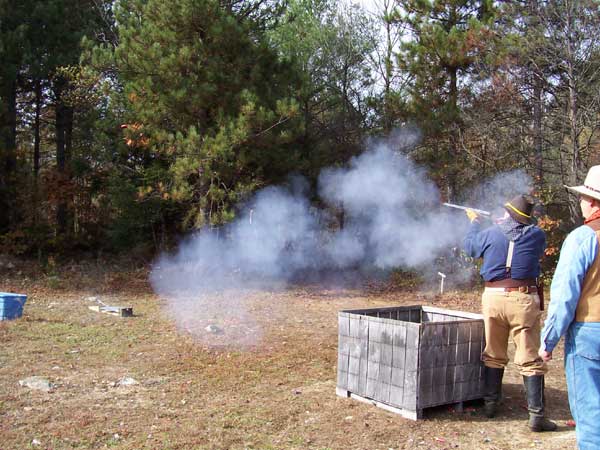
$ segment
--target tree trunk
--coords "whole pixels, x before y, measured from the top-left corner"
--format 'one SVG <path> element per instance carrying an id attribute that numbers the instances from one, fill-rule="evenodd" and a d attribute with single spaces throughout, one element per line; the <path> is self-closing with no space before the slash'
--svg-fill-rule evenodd
<path id="1" fill-rule="evenodd" d="M 531 68 L 532 104 L 532 125 L 535 179 L 536 191 L 541 192 L 544 185 L 543 150 L 543 132 L 542 128 L 543 118 L 543 73 L 533 61 L 529 66 Z M 539 29 L 540 15 L 539 2 L 536 0 L 529 1 L 529 28 L 535 30 Z"/>
<path id="2" fill-rule="evenodd" d="M 74 192 L 72 188 L 72 174 L 69 165 L 72 158 L 73 149 L 72 148 L 73 124 L 74 112 L 72 107 L 68 106 L 65 109 L 65 161 L 66 168 L 65 173 L 65 180 L 68 186 L 67 197 L 65 204 L 65 215 L 66 229 L 68 234 L 75 233 L 74 220 Z"/>
<path id="3" fill-rule="evenodd" d="M 41 82 L 39 79 L 35 81 L 34 91 L 35 95 L 34 132 L 34 143 L 33 166 L 33 172 L 34 176 L 33 183 L 33 220 L 34 226 L 37 226 L 39 217 L 38 213 L 39 193 L 39 188 L 38 184 L 39 178 L 40 160 L 41 132 L 40 134 L 41 122 L 42 92 Z"/>
<path id="4" fill-rule="evenodd" d="M 58 91 L 55 109 L 56 120 L 55 125 L 56 152 L 57 170 L 59 174 L 61 183 L 61 188 L 66 175 L 66 164 L 67 160 L 66 143 L 67 110 L 61 98 L 61 93 Z M 57 207 L 56 215 L 57 229 L 57 235 L 64 235 L 67 229 L 67 204 L 64 192 L 59 192 L 59 200 Z"/>
<path id="5" fill-rule="evenodd" d="M 542 75 L 536 65 L 532 64 L 533 69 L 531 74 L 532 78 L 533 98 L 533 137 L 534 147 L 535 169 L 535 181 L 538 192 L 541 192 L 543 185 L 543 146 L 542 123 L 542 111 L 543 94 Z M 538 28 L 539 16 L 539 6 L 537 0 L 532 0 L 530 4 L 530 12 L 534 28 Z"/>
<path id="6" fill-rule="evenodd" d="M 0 233 L 6 232 L 15 221 L 16 213 L 15 191 L 16 163 L 16 125 L 17 121 L 16 106 L 16 101 L 17 87 L 16 80 L 6 80 L 6 84 L 2 86 L 2 91 L 0 97 L 3 101 L 4 105 L 0 105 L 0 209 L 3 213 L 0 216 Z"/>
<path id="7" fill-rule="evenodd" d="M 394 54 L 394 50 L 392 40 L 392 23 L 388 16 L 389 5 L 387 1 L 384 2 L 385 14 L 386 51 L 384 63 L 385 64 L 384 77 L 385 86 L 384 87 L 384 109 L 383 126 L 386 136 L 390 135 L 392 128 L 392 91 L 393 63 L 392 59 Z"/>
<path id="8" fill-rule="evenodd" d="M 448 174 L 447 178 L 448 182 L 448 197 L 449 201 L 453 201 L 457 191 L 457 172 L 459 140 L 459 126 L 457 113 L 458 109 L 458 101 L 457 68 L 453 67 L 449 67 L 450 82 L 449 101 L 453 119 L 449 124 L 450 130 L 447 167 Z"/>
<path id="9" fill-rule="evenodd" d="M 534 146 L 535 168 L 535 179 L 537 190 L 540 193 L 544 185 L 543 151 L 542 117 L 543 111 L 542 105 L 543 99 L 543 91 L 541 75 L 538 71 L 534 71 L 533 76 L 533 134 Z"/>
<path id="10" fill-rule="evenodd" d="M 583 168 L 579 143 L 579 134 L 577 118 L 578 112 L 578 93 L 576 84 L 575 63 L 575 56 L 573 39 L 574 27 L 571 7 L 564 8 L 566 13 L 565 22 L 567 29 L 567 57 L 564 63 L 567 65 L 568 89 L 567 115 L 568 117 L 571 159 L 570 176 L 573 184 L 576 184 L 580 179 Z M 571 197 L 569 207 L 574 224 L 580 223 L 582 218 L 578 200 Z"/>

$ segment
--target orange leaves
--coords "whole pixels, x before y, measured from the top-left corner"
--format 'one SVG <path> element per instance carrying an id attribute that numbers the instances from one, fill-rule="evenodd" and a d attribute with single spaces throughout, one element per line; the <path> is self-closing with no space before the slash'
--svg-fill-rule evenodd
<path id="1" fill-rule="evenodd" d="M 142 201 L 143 200 L 149 196 L 153 191 L 154 190 L 152 186 L 143 186 L 138 188 L 136 196 L 138 200 Z"/>
<path id="2" fill-rule="evenodd" d="M 152 196 L 159 197 L 164 200 L 168 200 L 172 198 L 167 186 L 163 182 L 159 182 L 156 186 L 149 186 L 139 187 L 137 192 L 136 197 L 138 201 L 142 201 Z"/>
<path id="3" fill-rule="evenodd" d="M 130 124 L 123 124 L 121 125 L 121 129 L 128 129 L 134 131 L 138 131 L 142 129 L 143 127 L 143 125 L 139 123 L 132 123 Z"/>
<path id="4" fill-rule="evenodd" d="M 538 220 L 538 226 L 547 232 L 553 231 L 559 227 L 561 222 L 559 219 L 553 219 L 546 215 L 541 217 Z"/>
<path id="5" fill-rule="evenodd" d="M 134 123 L 128 124 L 121 124 L 120 128 L 123 130 L 127 130 L 124 139 L 125 142 L 128 147 L 147 147 L 150 141 L 148 137 L 144 135 L 143 131 L 143 124 L 138 123 Z"/>
<path id="6" fill-rule="evenodd" d="M 560 238 L 559 228 L 561 223 L 560 219 L 553 219 L 546 215 L 538 219 L 537 225 L 546 232 L 547 236 L 547 247 L 545 250 L 545 255 L 550 257 L 558 255 L 560 250 L 560 243 L 559 236 Z"/>
<path id="7" fill-rule="evenodd" d="M 79 192 L 79 187 L 73 179 L 71 174 L 67 171 L 60 171 L 55 168 L 45 172 L 43 178 L 47 193 L 47 199 L 51 205 L 56 205 L 62 202 L 72 202 L 73 197 Z"/>

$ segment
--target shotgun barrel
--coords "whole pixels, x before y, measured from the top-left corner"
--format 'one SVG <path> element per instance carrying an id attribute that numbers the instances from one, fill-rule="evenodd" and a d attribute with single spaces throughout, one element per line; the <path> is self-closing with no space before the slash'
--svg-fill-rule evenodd
<path id="1" fill-rule="evenodd" d="M 450 203 L 443 203 L 443 205 L 448 207 L 455 208 L 463 210 L 469 210 L 469 209 L 475 212 L 480 215 L 485 216 L 491 216 L 491 212 L 483 210 L 459 205 Z"/>

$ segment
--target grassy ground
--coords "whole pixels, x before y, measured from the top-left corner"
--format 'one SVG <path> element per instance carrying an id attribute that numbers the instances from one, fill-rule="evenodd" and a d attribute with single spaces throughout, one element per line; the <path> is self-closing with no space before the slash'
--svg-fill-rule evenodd
<path id="1" fill-rule="evenodd" d="M 569 416 L 562 360 L 555 358 L 547 378 L 547 400 L 549 415 L 559 423 L 558 433 L 531 433 L 525 426 L 527 414 L 519 375 L 511 364 L 505 377 L 505 401 L 500 416 L 490 421 L 483 417 L 480 403 L 471 403 L 462 414 L 447 406 L 425 410 L 425 419 L 414 422 L 378 408 L 335 395 L 337 344 L 337 310 L 394 305 L 430 304 L 459 310 L 479 311 L 479 294 L 452 292 L 439 296 L 424 291 L 367 289 L 335 290 L 305 286 L 270 292 L 255 292 L 247 305 L 256 322 L 256 341 L 243 349 L 225 346 L 229 327 L 207 344 L 205 324 L 190 322 L 192 328 L 176 326 L 163 301 L 155 296 L 147 283 L 147 269 L 125 269 L 104 264 L 72 264 L 48 274 L 34 267 L 20 266 L 0 273 L 0 291 L 25 293 L 29 296 L 22 319 L 0 322 L 0 446 L 1 450 L 36 448 L 53 449 L 90 448 L 149 449 L 549 449 L 575 448 L 574 430 L 564 425 Z M 90 310 L 92 295 L 109 304 L 133 306 L 134 318 L 120 318 Z M 48 392 L 20 386 L 19 381 L 31 376 L 42 376 L 54 385 Z M 129 376 L 136 384 L 123 382 Z"/>

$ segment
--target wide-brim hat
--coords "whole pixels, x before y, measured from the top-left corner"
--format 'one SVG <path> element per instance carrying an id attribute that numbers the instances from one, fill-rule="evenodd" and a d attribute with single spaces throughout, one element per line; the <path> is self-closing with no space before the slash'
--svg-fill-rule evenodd
<path id="1" fill-rule="evenodd" d="M 582 195 L 596 199 L 600 201 L 600 165 L 595 165 L 597 166 L 592 166 L 589 170 L 583 185 L 570 187 L 565 185 L 565 188 L 580 195 Z"/>
<path id="2" fill-rule="evenodd" d="M 523 195 L 518 195 L 512 199 L 508 202 L 504 204 L 504 207 L 510 216 L 514 219 L 520 223 L 524 224 L 528 224 L 532 223 L 532 218 L 533 202 Z"/>

